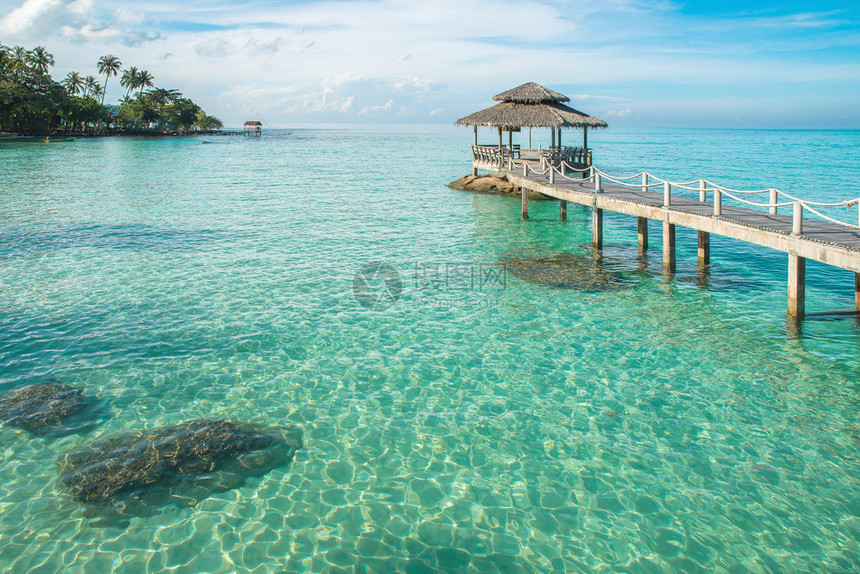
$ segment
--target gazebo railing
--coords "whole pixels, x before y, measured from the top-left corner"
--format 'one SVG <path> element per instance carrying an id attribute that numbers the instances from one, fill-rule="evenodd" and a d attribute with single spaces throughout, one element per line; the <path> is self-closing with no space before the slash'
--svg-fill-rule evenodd
<path id="1" fill-rule="evenodd" d="M 510 153 L 508 149 L 504 147 L 500 148 L 496 146 L 480 145 L 472 145 L 473 157 L 473 162 L 491 165 L 502 169 L 507 163 Z"/>
<path id="2" fill-rule="evenodd" d="M 541 150 L 541 161 L 542 165 L 550 164 L 557 167 L 566 164 L 575 168 L 580 169 L 588 167 L 592 164 L 592 149 L 577 147 L 564 147 L 560 149 L 554 148 Z"/>

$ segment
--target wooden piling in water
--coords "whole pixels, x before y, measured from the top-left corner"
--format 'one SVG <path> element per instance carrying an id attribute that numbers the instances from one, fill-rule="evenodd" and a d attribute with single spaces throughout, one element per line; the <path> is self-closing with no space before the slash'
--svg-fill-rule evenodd
<path id="1" fill-rule="evenodd" d="M 675 232 L 675 225 L 664 220 L 663 227 L 663 267 L 664 271 L 669 273 L 674 274 L 676 269 Z"/>
<path id="2" fill-rule="evenodd" d="M 640 254 L 644 254 L 648 248 L 648 218 L 639 216 L 641 217 L 637 217 L 637 224 L 638 246 Z"/>
<path id="3" fill-rule="evenodd" d="M 855 309 L 860 310 L 860 273 L 855 272 L 854 277 L 855 275 Z"/>
<path id="4" fill-rule="evenodd" d="M 597 249 L 602 249 L 603 245 L 603 209 L 594 207 L 592 213 L 593 246 Z"/>
<path id="5" fill-rule="evenodd" d="M 706 266 L 710 264 L 710 233 L 703 231 L 698 231 L 697 234 L 698 256 L 698 263 L 702 266 Z"/>
<path id="6" fill-rule="evenodd" d="M 567 217 L 567 201 L 565 200 L 560 200 L 560 217 L 561 221 L 566 221 Z"/>
<path id="7" fill-rule="evenodd" d="M 788 315 L 793 318 L 798 319 L 802 319 L 805 313 L 805 277 L 806 259 L 794 253 L 789 253 L 788 280 Z"/>
<path id="8" fill-rule="evenodd" d="M 521 190 L 522 214 L 522 220 L 529 220 L 528 213 L 528 190 L 526 187 L 522 187 Z"/>

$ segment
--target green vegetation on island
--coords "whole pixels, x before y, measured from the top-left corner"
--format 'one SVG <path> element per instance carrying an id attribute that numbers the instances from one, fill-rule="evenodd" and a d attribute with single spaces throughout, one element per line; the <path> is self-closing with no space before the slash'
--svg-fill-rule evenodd
<path id="1" fill-rule="evenodd" d="M 218 118 L 206 114 L 202 108 L 176 90 L 155 87 L 153 76 L 147 71 L 132 67 L 123 70 L 121 61 L 114 55 L 105 55 L 97 61 L 97 77 L 92 75 L 83 76 L 78 72 L 70 72 L 62 82 L 55 81 L 48 72 L 55 62 L 53 56 L 42 45 L 30 50 L 18 46 L 10 48 L 0 43 L 0 131 L 35 135 L 74 134 L 142 134 L 183 133 L 218 130 L 224 126 Z M 107 84 L 115 77 L 119 77 L 120 84 L 127 93 L 117 105 L 104 104 Z"/>

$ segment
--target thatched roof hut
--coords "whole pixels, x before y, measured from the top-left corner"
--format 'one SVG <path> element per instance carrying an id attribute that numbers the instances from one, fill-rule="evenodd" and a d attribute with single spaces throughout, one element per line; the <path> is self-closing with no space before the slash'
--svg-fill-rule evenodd
<path id="1" fill-rule="evenodd" d="M 526 104 L 511 102 L 502 102 L 491 107 L 474 113 L 458 120 L 455 125 L 500 127 L 506 131 L 510 128 L 533 127 L 568 128 L 604 128 L 608 127 L 607 123 L 563 104 L 555 102 L 549 103 Z"/>
<path id="2" fill-rule="evenodd" d="M 527 127 L 571 128 L 605 128 L 609 126 L 606 122 L 574 109 L 564 104 L 570 98 L 532 82 L 493 96 L 493 100 L 500 103 L 457 120 L 456 125 L 499 127 L 503 129 Z"/>
<path id="3" fill-rule="evenodd" d="M 561 146 L 561 128 L 583 128 L 583 148 L 587 148 L 587 128 L 607 128 L 608 124 L 604 121 L 569 107 L 564 103 L 570 101 L 568 97 L 533 82 L 530 82 L 496 95 L 492 99 L 500 103 L 457 120 L 454 125 L 475 126 L 475 141 L 477 145 L 477 126 L 495 127 L 499 129 L 499 147 L 501 148 L 501 131 L 514 132 L 523 127 L 537 127 L 546 127 L 552 130 L 552 147 Z"/>
<path id="4" fill-rule="evenodd" d="M 492 99 L 499 102 L 513 102 L 531 104 L 550 102 L 566 103 L 570 101 L 568 97 L 563 94 L 551 90 L 533 82 L 529 82 L 496 95 Z"/>

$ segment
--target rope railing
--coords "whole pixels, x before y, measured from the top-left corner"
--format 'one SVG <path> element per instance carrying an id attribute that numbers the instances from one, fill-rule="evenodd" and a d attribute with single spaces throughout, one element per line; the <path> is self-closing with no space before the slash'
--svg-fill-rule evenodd
<path id="1" fill-rule="evenodd" d="M 664 194 L 663 206 L 667 207 L 671 205 L 671 192 L 673 188 L 699 192 L 699 201 L 706 202 L 708 193 L 713 195 L 713 215 L 722 217 L 722 197 L 725 196 L 741 204 L 768 209 L 771 215 L 777 215 L 779 207 L 793 206 L 792 235 L 801 235 L 803 227 L 803 214 L 804 210 L 826 221 L 854 229 L 860 229 L 860 225 L 854 225 L 821 213 L 816 207 L 845 207 L 849 209 L 860 203 L 860 197 L 839 202 L 816 202 L 799 198 L 774 188 L 755 190 L 738 190 L 719 185 L 704 179 L 681 182 L 675 182 L 658 177 L 644 171 L 634 175 L 621 177 L 612 175 L 590 165 L 584 168 L 578 168 L 562 160 L 557 165 L 541 160 L 543 170 L 537 170 L 524 161 L 521 166 L 523 175 L 527 177 L 531 173 L 538 175 L 549 175 L 549 182 L 554 184 L 556 176 L 572 181 L 593 181 L 595 194 L 602 192 L 601 182 L 607 181 L 623 187 L 639 189 L 643 192 L 647 192 L 654 187 L 662 187 Z M 768 193 L 770 197 L 766 203 L 747 200 L 739 195 L 754 195 Z M 566 172 L 575 172 L 583 175 L 582 179 L 568 176 Z M 858 208 L 858 221 L 860 221 L 860 208 Z M 641 181 L 633 183 L 637 178 Z M 789 201 L 779 201 L 783 198 Z"/>

